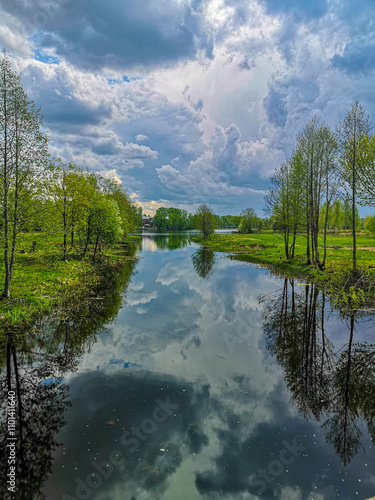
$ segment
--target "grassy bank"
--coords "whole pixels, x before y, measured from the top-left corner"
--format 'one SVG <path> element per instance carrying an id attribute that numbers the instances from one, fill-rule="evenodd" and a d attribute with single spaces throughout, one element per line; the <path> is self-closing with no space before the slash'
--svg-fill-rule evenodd
<path id="1" fill-rule="evenodd" d="M 49 313 L 71 294 L 81 294 L 95 286 L 109 267 L 120 266 L 128 260 L 135 258 L 128 255 L 128 244 L 139 237 L 129 235 L 124 242 L 112 248 L 104 248 L 94 264 L 90 254 L 83 260 L 76 251 L 69 252 L 66 259 L 62 259 L 61 243 L 56 240 L 52 241 L 37 233 L 22 235 L 14 268 L 11 290 L 11 298 L 7 300 L 0 300 L 0 325 L 1 329 L 28 324 Z M 4 278 L 4 262 L 0 263 L 0 276 Z M 32 251 L 33 241 L 36 241 L 35 251 Z"/>
<path id="2" fill-rule="evenodd" d="M 329 234 L 327 240 L 327 255 L 326 270 L 322 271 L 306 264 L 306 240 L 301 237 L 297 239 L 294 259 L 286 260 L 284 253 L 284 242 L 280 235 L 273 233 L 251 234 L 213 234 L 209 240 L 201 237 L 193 237 L 192 240 L 209 248 L 214 251 L 230 253 L 234 259 L 255 263 L 288 277 L 297 277 L 312 281 L 325 288 L 343 288 L 346 282 L 352 285 L 345 277 L 350 273 L 352 253 L 352 240 L 348 232 L 343 232 L 339 234 Z M 373 300 L 375 295 L 375 269 L 370 268 L 375 265 L 375 238 L 365 234 L 358 234 L 357 241 L 357 265 L 368 284 L 369 300 Z M 319 243 L 323 253 L 323 238 Z"/>

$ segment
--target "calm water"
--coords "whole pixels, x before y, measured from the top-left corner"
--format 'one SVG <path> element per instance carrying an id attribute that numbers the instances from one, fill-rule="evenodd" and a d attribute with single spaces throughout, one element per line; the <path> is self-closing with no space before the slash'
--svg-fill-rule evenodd
<path id="1" fill-rule="evenodd" d="M 182 235 L 148 235 L 138 245 L 139 260 L 122 273 L 98 300 L 93 300 L 72 318 L 57 318 L 33 338 L 7 348 L 16 357 L 21 381 L 20 397 L 23 402 L 23 438 L 20 470 L 22 491 L 16 499 L 171 500 L 223 499 L 228 500 L 273 499 L 293 500 L 366 499 L 375 496 L 375 429 L 374 318 L 341 317 L 330 308 L 328 299 L 312 286 L 271 276 L 268 271 L 201 249 Z M 9 353 L 8 360 L 15 366 L 15 358 Z"/>

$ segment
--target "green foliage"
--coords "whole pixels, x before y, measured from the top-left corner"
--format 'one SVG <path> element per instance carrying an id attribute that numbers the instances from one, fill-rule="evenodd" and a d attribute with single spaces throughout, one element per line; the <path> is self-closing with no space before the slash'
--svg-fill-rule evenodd
<path id="1" fill-rule="evenodd" d="M 241 214 L 241 221 L 238 227 L 239 232 L 247 234 L 251 233 L 255 230 L 260 230 L 263 226 L 263 221 L 257 216 L 253 208 L 249 208 L 242 211 Z"/>
<path id="2" fill-rule="evenodd" d="M 365 304 L 365 295 L 363 289 L 357 289 L 353 286 L 351 286 L 348 293 L 343 286 L 334 297 L 334 302 L 336 306 L 340 307 L 341 310 L 348 311 L 357 310 Z"/>
<path id="3" fill-rule="evenodd" d="M 215 227 L 215 219 L 214 215 L 209 207 L 205 204 L 201 204 L 196 213 L 196 218 L 197 228 L 202 231 L 204 238 L 209 238 L 214 233 Z"/>
<path id="4" fill-rule="evenodd" d="M 0 63 L 0 197 L 1 217 L 0 222 L 5 274 L 3 298 L 9 298 L 15 260 L 18 235 L 29 226 L 30 221 L 38 204 L 33 202 L 44 196 L 44 167 L 47 155 L 47 136 L 41 131 L 42 121 L 40 110 L 36 109 L 34 102 L 30 101 L 21 84 L 20 76 L 12 70 L 10 60 L 4 51 L 3 57 Z"/>
<path id="5" fill-rule="evenodd" d="M 118 206 L 115 200 L 107 198 L 104 194 L 103 196 L 97 198 L 94 206 L 91 211 L 91 237 L 95 244 L 93 258 L 95 258 L 97 250 L 103 243 L 114 244 L 119 241 L 120 241 L 123 235 L 122 222 Z"/>
<path id="6" fill-rule="evenodd" d="M 368 216 L 365 221 L 365 230 L 374 235 L 375 235 L 375 215 L 370 215 L 372 216 Z"/>
<path id="7" fill-rule="evenodd" d="M 161 207 L 157 209 L 157 210 L 155 215 L 153 219 L 155 225 L 159 231 L 183 231 L 191 228 L 191 222 L 187 213 L 186 210 L 171 207 L 169 208 Z"/>

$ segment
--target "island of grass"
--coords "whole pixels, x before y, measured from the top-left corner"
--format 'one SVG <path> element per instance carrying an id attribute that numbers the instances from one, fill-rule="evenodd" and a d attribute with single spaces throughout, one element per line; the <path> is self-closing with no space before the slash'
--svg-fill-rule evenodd
<path id="1" fill-rule="evenodd" d="M 316 284 L 322 288 L 341 295 L 350 293 L 355 295 L 364 294 L 365 298 L 361 299 L 356 305 L 365 305 L 370 309 L 375 307 L 375 237 L 365 233 L 357 233 L 357 272 L 354 276 L 351 271 L 352 253 L 352 240 L 350 231 L 344 231 L 327 235 L 327 258 L 325 270 L 321 270 L 311 265 L 306 265 L 306 241 L 303 237 L 297 238 L 294 259 L 285 259 L 284 241 L 281 235 L 271 232 L 244 234 L 237 233 L 231 234 L 212 234 L 210 238 L 205 239 L 201 236 L 192 237 L 193 241 L 204 246 L 212 251 L 228 253 L 234 259 L 258 264 L 286 277 L 297 277 Z M 323 248 L 323 236 L 318 244 Z"/>

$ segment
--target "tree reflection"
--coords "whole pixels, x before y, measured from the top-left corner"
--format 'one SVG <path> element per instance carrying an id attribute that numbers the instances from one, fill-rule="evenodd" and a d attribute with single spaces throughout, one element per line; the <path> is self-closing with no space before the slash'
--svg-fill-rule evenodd
<path id="1" fill-rule="evenodd" d="M 357 420 L 362 417 L 367 421 L 370 437 L 374 438 L 375 402 L 375 376 L 373 370 L 375 346 L 366 344 L 353 344 L 357 312 L 352 312 L 348 319 L 348 342 L 336 353 L 332 343 L 326 336 L 324 323 L 327 298 L 313 285 L 305 285 L 297 293 L 294 281 L 285 279 L 283 289 L 275 294 L 260 297 L 265 306 L 264 315 L 264 330 L 267 336 L 268 347 L 285 370 L 285 380 L 297 407 L 306 419 L 312 414 L 327 430 L 326 439 L 334 446 L 342 461 L 346 465 L 360 449 L 361 434 Z"/>
<path id="2" fill-rule="evenodd" d="M 1 417 L 0 428 L 0 465 L 3 476 L 0 487 L 0 498 L 16 498 L 22 500 L 36 500 L 43 499 L 42 487 L 51 469 L 53 451 L 58 444 L 55 437 L 64 424 L 64 409 L 70 404 L 68 398 L 69 389 L 63 380 L 64 373 L 76 370 L 80 357 L 96 340 L 97 334 L 103 331 L 106 325 L 115 319 L 126 296 L 126 290 L 135 265 L 133 260 L 121 268 L 107 266 L 103 279 L 88 293 L 67 297 L 61 307 L 50 317 L 41 322 L 26 334 L 15 331 L 0 336 L 0 363 L 2 367 L 0 379 Z M 6 409 L 9 391 L 14 391 L 16 398 L 16 497 L 12 497 L 8 489 L 6 474 L 9 470 L 8 463 L 8 450 L 6 446 L 8 439 Z"/>
<path id="3" fill-rule="evenodd" d="M 67 404 L 68 390 L 58 374 L 59 370 L 54 359 L 49 357 L 43 360 L 35 358 L 35 362 L 42 361 L 39 365 L 32 367 L 22 364 L 13 337 L 9 335 L 6 342 L 7 360 L 6 373 L 0 380 L 1 405 L 2 413 L 5 417 L 8 391 L 14 391 L 16 396 L 16 485 L 17 499 L 23 500 L 30 499 L 42 499 L 41 488 L 51 469 L 52 459 L 52 452 L 57 445 L 55 436 L 64 424 L 64 409 Z M 5 478 L 8 467 L 8 449 L 6 445 L 8 441 L 6 421 L 1 422 L 1 442 L 0 465 Z M 1 498 L 12 498 L 8 490 L 6 479 L 1 482 L 0 489 Z"/>
<path id="4" fill-rule="evenodd" d="M 186 247 L 189 241 L 187 235 L 175 234 L 171 233 L 167 235 L 158 235 L 153 239 L 158 249 L 164 249 L 173 250 L 182 248 Z"/>
<path id="5" fill-rule="evenodd" d="M 209 249 L 205 247 L 200 247 L 192 256 L 192 260 L 194 268 L 196 272 L 201 278 L 205 279 L 210 276 L 213 272 L 215 263 L 215 256 L 214 252 Z"/>

